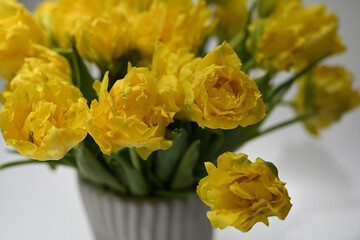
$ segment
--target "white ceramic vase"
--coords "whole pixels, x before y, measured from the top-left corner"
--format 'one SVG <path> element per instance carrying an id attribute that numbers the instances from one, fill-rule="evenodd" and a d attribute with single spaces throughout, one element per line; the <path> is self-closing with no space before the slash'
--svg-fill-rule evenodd
<path id="1" fill-rule="evenodd" d="M 79 185 L 82 198 L 94 235 L 97 240 L 212 240 L 212 228 L 206 216 L 206 212 L 210 209 L 195 195 L 183 198 L 163 199 L 146 199 L 124 198 L 94 186 L 80 179 L 79 180 Z"/>

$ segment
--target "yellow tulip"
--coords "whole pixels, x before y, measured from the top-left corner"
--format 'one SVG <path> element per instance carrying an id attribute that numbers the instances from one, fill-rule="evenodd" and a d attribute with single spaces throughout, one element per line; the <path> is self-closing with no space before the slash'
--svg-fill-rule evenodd
<path id="1" fill-rule="evenodd" d="M 45 76 L 48 79 L 56 79 L 66 84 L 72 84 L 72 73 L 69 64 L 65 58 L 53 51 L 45 47 L 38 45 L 34 45 L 33 48 L 34 50 L 33 57 L 25 57 L 22 65 L 13 78 L 5 85 L 5 89 L 2 90 L 0 94 L 0 102 L 5 103 L 7 96 L 13 91 L 20 85 L 25 82 L 32 82 L 41 85 Z"/>
<path id="2" fill-rule="evenodd" d="M 205 2 L 201 0 L 194 4 L 191 0 L 185 0 L 181 1 L 175 0 L 169 0 L 167 1 L 154 1 L 150 7 L 149 10 L 141 12 L 134 22 L 134 34 L 136 42 L 136 47 L 142 54 L 142 56 L 150 63 L 154 50 L 155 42 L 160 41 L 164 43 L 169 47 L 171 51 L 176 51 L 181 48 L 186 48 L 193 52 L 201 45 L 210 31 L 212 26 L 210 18 L 211 13 Z"/>
<path id="3" fill-rule="evenodd" d="M 205 163 L 208 174 L 205 178 L 201 179 L 197 188 L 197 192 L 201 200 L 211 208 L 207 215 L 213 227 L 223 229 L 228 226 L 232 226 L 244 232 L 249 231 L 255 223 L 262 222 L 268 226 L 268 217 L 272 216 L 276 216 L 280 219 L 285 219 L 292 205 L 284 182 L 280 181 L 277 175 L 275 166 L 259 158 L 253 163 L 248 160 L 248 156 L 242 153 L 236 154 L 228 152 L 218 157 L 217 162 L 217 167 L 213 164 L 209 162 Z"/>
<path id="4" fill-rule="evenodd" d="M 77 27 L 75 32 L 75 36 L 79 53 L 83 57 L 87 60 L 96 63 L 100 66 L 105 66 L 128 52 L 131 48 L 131 34 L 129 28 L 130 24 L 125 14 L 117 11 L 109 11 L 104 16 L 94 17 L 84 17 L 77 23 Z"/>
<path id="5" fill-rule="evenodd" d="M 154 0 L 123 0 L 121 1 L 127 4 L 127 5 L 135 10 L 140 12 L 145 10 L 149 9 L 149 8 Z"/>
<path id="6" fill-rule="evenodd" d="M 43 84 L 43 75 L 48 79 L 56 79 L 63 82 L 68 84 L 72 84 L 72 75 L 71 68 L 68 62 L 64 57 L 49 49 L 40 46 L 36 46 L 35 55 L 37 57 L 31 57 L 25 58 L 24 62 L 14 78 L 10 81 L 9 86 L 9 90 L 13 91 L 20 85 L 24 82 L 31 82 L 39 84 Z"/>
<path id="7" fill-rule="evenodd" d="M 245 28 L 247 21 L 249 13 L 247 6 L 248 0 L 229 0 L 227 1 L 223 1 L 221 5 L 220 3 L 217 7 L 214 14 L 215 19 L 219 22 L 217 24 L 216 33 L 223 39 L 230 39 Z"/>
<path id="8" fill-rule="evenodd" d="M 261 18 L 266 17 L 270 15 L 278 9 L 282 4 L 286 4 L 290 2 L 291 1 L 295 1 L 300 2 L 300 0 L 258 0 L 257 5 L 257 7 L 259 15 Z"/>
<path id="9" fill-rule="evenodd" d="M 104 1 L 92 0 L 79 0 L 75 1 L 71 0 L 60 0 L 56 1 L 45 1 L 40 4 L 35 11 L 35 15 L 39 23 L 50 36 L 53 44 L 59 47 L 71 47 L 71 37 L 75 34 L 77 22 L 84 17 L 89 16 L 94 17 L 98 16 L 100 11 L 104 8 Z"/>
<path id="10" fill-rule="evenodd" d="M 334 66 L 332 67 L 323 65 L 317 67 L 309 74 L 298 80 L 300 88 L 295 100 L 295 104 L 298 114 L 315 113 L 314 116 L 304 121 L 305 126 L 310 132 L 318 137 L 320 128 L 326 128 L 340 119 L 344 113 L 351 110 L 360 104 L 360 91 L 352 89 L 353 78 L 351 73 L 341 66 Z"/>
<path id="11" fill-rule="evenodd" d="M 132 68 L 125 77 L 124 79 L 116 81 L 110 91 L 107 91 L 108 83 L 108 74 L 105 75 L 102 83 L 97 82 L 93 85 L 97 91 L 99 97 L 99 101 L 95 100 L 92 102 L 90 110 L 91 117 L 87 124 L 87 128 L 89 133 L 94 139 L 103 153 L 107 154 L 125 147 L 132 147 L 136 148 L 141 157 L 145 159 L 154 151 L 158 149 L 168 149 L 171 145 L 171 141 L 165 139 L 165 131 L 166 127 L 172 120 L 168 114 L 162 107 L 158 105 L 158 95 L 156 85 L 156 80 L 151 72 L 146 68 Z"/>
<path id="12" fill-rule="evenodd" d="M 27 81 L 23 81 L 19 86 L 7 96 L 5 105 L 0 109 L 0 125 L 2 133 L 6 143 L 14 148 L 22 155 L 31 158 L 41 160 L 56 160 L 60 159 L 71 149 L 84 139 L 87 134 L 85 125 L 88 114 L 88 109 L 86 101 L 82 96 L 78 88 L 55 79 L 48 79 L 44 74 L 41 79 L 42 84 Z M 32 75 L 35 77 L 41 77 L 38 75 Z"/>
<path id="13" fill-rule="evenodd" d="M 179 113 L 179 116 L 190 119 L 197 122 L 202 127 L 228 129 L 232 129 L 240 126 L 244 127 L 257 122 L 264 118 L 265 114 L 265 106 L 260 93 L 255 82 L 245 73 L 240 70 L 241 66 L 241 62 L 237 55 L 234 51 L 227 43 L 223 43 L 202 59 L 196 59 L 191 63 L 183 67 L 181 74 L 182 82 L 185 93 L 185 101 L 183 111 Z"/>
<path id="14" fill-rule="evenodd" d="M 184 66 L 189 63 L 194 59 L 194 54 L 191 53 L 185 48 L 178 49 L 176 52 L 172 52 L 164 43 L 157 42 L 155 46 L 155 50 L 152 63 L 152 69 L 156 74 L 157 79 L 158 77 L 158 82 L 157 82 L 160 100 L 163 107 L 170 113 L 172 117 L 183 108 L 185 100 L 184 88 L 180 74 Z"/>
<path id="15" fill-rule="evenodd" d="M 47 1 L 42 3 L 36 10 L 36 15 L 38 20 L 51 37 L 54 45 L 62 47 L 72 47 L 72 38 L 74 37 L 76 42 L 78 51 L 82 57 L 89 61 L 94 62 L 103 67 L 115 60 L 130 50 L 130 44 L 132 41 L 132 34 L 129 30 L 131 16 L 135 15 L 135 10 L 131 9 L 126 3 L 112 0 L 107 0 L 103 1 L 93 0 L 87 1 L 83 0 L 77 1 L 63 0 L 57 1 Z"/>
<path id="16" fill-rule="evenodd" d="M 299 1 L 289 1 L 278 6 L 275 12 L 266 19 L 257 21 L 250 26 L 251 37 L 248 46 L 254 54 L 255 59 L 266 67 L 278 70 L 287 70 L 292 67 L 298 70 L 304 68 L 311 62 L 327 54 L 334 54 L 342 51 L 345 49 L 340 40 L 337 34 L 338 22 L 336 15 L 332 13 L 329 14 L 325 12 L 325 6 L 321 4 L 304 7 Z"/>
<path id="17" fill-rule="evenodd" d="M 0 0 L 0 77 L 8 80 L 12 79 L 23 63 L 25 57 L 33 56 L 35 52 L 34 48 L 34 44 L 47 45 L 45 34 L 36 23 L 31 13 L 26 10 L 23 5 L 16 2 L 17 1 Z"/>

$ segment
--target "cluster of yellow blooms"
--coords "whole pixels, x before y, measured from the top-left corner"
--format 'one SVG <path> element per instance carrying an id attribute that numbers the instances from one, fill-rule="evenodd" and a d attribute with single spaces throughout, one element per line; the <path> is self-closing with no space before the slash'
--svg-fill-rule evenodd
<path id="1" fill-rule="evenodd" d="M 102 83 L 96 81 L 95 86 L 99 96 L 99 101 L 93 101 L 90 111 L 91 115 L 88 125 L 88 130 L 90 134 L 98 144 L 103 152 L 108 154 L 124 147 L 136 147 L 141 157 L 145 159 L 155 150 L 168 148 L 172 145 L 168 140 L 164 139 L 166 126 L 173 121 L 174 114 L 178 118 L 185 118 L 196 122 L 202 127 L 212 128 L 231 129 L 256 123 L 265 116 L 265 107 L 258 89 L 254 81 L 247 76 L 244 72 L 240 71 L 241 63 L 236 54 L 229 45 L 225 43 L 216 48 L 204 58 L 191 58 L 191 54 L 182 49 L 175 53 L 170 53 L 166 46 L 159 43 L 155 51 L 153 68 L 153 72 L 146 68 L 135 68 L 129 67 L 128 73 L 124 79 L 116 82 L 108 93 L 108 76 L 106 75 Z M 173 56 L 169 58 L 163 58 L 169 54 Z"/>
<path id="2" fill-rule="evenodd" d="M 167 44 L 170 49 L 174 51 L 183 47 L 195 52 L 210 31 L 212 26 L 210 19 L 211 12 L 204 1 L 199 1 L 195 4 L 190 0 L 179 1 L 175 0 L 138 1 L 92 0 L 60 0 L 58 1 L 48 1 L 41 4 L 35 13 L 36 17 L 47 33 L 52 36 L 54 46 L 63 47 L 71 47 L 71 38 L 75 36 L 78 50 L 82 57 L 101 66 L 108 64 L 134 48 L 141 52 L 144 64 L 151 62 L 155 42 L 160 41 Z"/>
<path id="3" fill-rule="evenodd" d="M 228 129 L 255 123 L 264 117 L 265 108 L 256 85 L 246 74 L 240 71 L 241 62 L 228 44 L 222 44 L 203 59 L 194 57 L 189 51 L 195 47 L 192 36 L 190 41 L 176 40 L 177 36 L 164 36 L 170 32 L 164 28 L 159 36 L 143 36 L 144 42 L 143 49 L 150 49 L 146 46 L 162 38 L 167 45 L 157 47 L 159 53 L 154 56 L 154 69 L 130 67 L 128 73 L 124 79 L 115 83 L 110 92 L 107 92 L 107 75 L 102 83 L 96 82 L 94 85 L 99 96 L 99 101 L 95 100 L 91 105 L 90 114 L 79 90 L 71 84 L 71 69 L 63 57 L 46 47 L 45 34 L 37 24 L 31 14 L 20 4 L 8 0 L 3 2 L 2 10 L 11 14 L 1 21 L 6 46 L 1 68 L 9 82 L 7 89 L 3 94 L 6 102 L 1 111 L 1 126 L 6 142 L 27 157 L 43 160 L 60 159 L 72 148 L 84 139 L 87 130 L 99 145 L 102 151 L 107 154 L 125 147 L 136 147 L 140 155 L 145 159 L 154 150 L 171 147 L 171 141 L 164 139 L 166 126 L 172 121 L 175 113 L 184 112 L 183 116 L 198 122 L 203 127 Z M 69 8 L 70 0 L 69 1 L 45 2 L 40 8 L 38 15 L 45 26 L 49 27 L 45 20 L 53 17 L 54 37 L 63 46 L 70 44 L 68 36 L 81 32 L 71 29 L 78 16 L 65 18 L 68 24 L 55 20 L 62 11 Z M 186 8 L 193 7 L 191 1 L 174 8 L 175 1 L 156 1 L 147 12 L 143 11 L 138 18 L 144 18 L 146 14 L 153 14 L 160 9 L 172 11 L 180 10 L 186 14 Z M 103 42 L 81 42 L 86 37 L 80 36 L 78 43 L 80 53 L 92 53 L 82 46 L 98 47 L 107 45 L 110 49 L 100 49 L 104 53 L 115 53 L 121 37 L 111 44 Z M 162 54 L 171 49 L 177 49 L 179 44 L 184 42 L 189 44 L 173 56 L 174 61 L 182 61 L 176 72 L 163 64 L 169 64 Z M 99 2 L 94 0 L 93 4 L 83 4 L 80 0 L 78 8 L 90 15 L 91 10 L 98 12 Z M 82 33 L 105 36 L 96 29 L 98 21 L 94 21 L 94 28 L 86 32 L 87 23 Z M 204 11 L 204 3 L 197 3 L 194 16 L 203 16 L 198 11 Z M 51 149 L 63 141 L 68 141 L 61 150 L 55 151 Z M 166 93 L 170 89 L 179 97 L 171 101 Z M 110 58 L 105 57 L 106 61 L 110 61 L 124 53 L 124 50 Z M 18 36 L 17 45 L 23 49 L 10 47 Z M 94 54 L 96 60 L 102 59 L 99 54 Z M 180 18 L 181 14 L 168 12 Z M 71 11 L 75 14 L 82 14 L 81 11 Z M 176 88 L 172 89 L 168 83 L 174 84 Z M 110 27 L 118 26 L 111 21 Z M 174 106 L 165 106 L 172 101 Z M 76 127 L 68 122 L 77 122 Z M 169 70 L 161 74 L 161 69 Z M 61 136 L 66 131 L 66 139 Z M 23 114 L 14 117 L 17 112 Z M 112 37 L 102 39 L 109 41 Z M 20 51 L 20 55 L 13 50 Z M 62 91 L 70 93 L 64 95 Z M 150 23 L 155 26 L 159 24 Z"/>
<path id="4" fill-rule="evenodd" d="M 31 14 L 21 5 L 13 1 L 0 1 L 2 15 L 0 21 L 1 42 L 0 55 L 0 75 L 9 81 L 2 95 L 5 101 L 0 113 L 0 126 L 6 143 L 12 146 L 25 156 L 41 160 L 59 159 L 86 137 L 85 121 L 87 117 L 87 104 L 79 89 L 72 85 L 71 69 L 66 59 L 51 50 L 47 46 L 46 36 L 36 22 Z"/>
<path id="5" fill-rule="evenodd" d="M 33 31 L 29 31 L 20 39 L 29 45 L 23 52 L 22 59 L 18 59 L 11 74 L 16 76 L 9 82 L 9 90 L 4 93 L 7 99 L 14 99 L 6 102 L 1 111 L 1 125 L 6 141 L 25 156 L 42 160 L 60 159 L 73 147 L 83 140 L 86 134 L 85 124 L 89 132 L 104 153 L 108 154 L 124 147 L 135 147 L 145 160 L 153 150 L 170 148 L 171 144 L 169 140 L 164 139 L 166 126 L 173 121 L 174 114 L 179 112 L 179 116 L 195 121 L 202 127 L 229 129 L 252 124 L 262 119 L 265 115 L 265 107 L 255 82 L 240 70 L 241 63 L 236 54 L 226 42 L 215 49 L 204 58 L 195 58 L 190 52 L 194 47 L 192 42 L 186 48 L 172 47 L 177 35 L 173 37 L 162 36 L 158 39 L 164 38 L 166 45 L 159 43 L 154 58 L 153 69 L 145 68 L 130 68 L 125 78 L 115 83 L 110 92 L 107 92 L 108 80 L 106 75 L 102 83 L 96 82 L 94 86 L 97 90 L 99 101 L 95 100 L 91 105 L 89 119 L 87 114 L 86 104 L 82 104 L 83 109 L 76 114 L 70 112 L 79 101 L 84 102 L 79 91 L 75 90 L 71 97 L 55 92 L 52 100 L 45 95 L 38 99 L 28 98 L 29 92 L 20 98 L 11 96 L 18 94 L 17 88 L 24 88 L 27 93 L 31 88 L 22 83 L 30 82 L 42 92 L 52 83 L 72 89 L 70 69 L 62 57 L 29 37 L 35 35 Z M 54 152 L 50 148 L 58 142 L 58 137 L 50 129 L 54 126 L 70 133 L 73 126 L 65 123 L 76 121 L 83 131 L 75 128 L 72 144 L 67 144 L 63 151 Z M 26 30 L 32 26 L 39 35 L 35 40 L 43 38 L 44 34 L 27 11 L 20 4 L 4 1 L 5 7 L 17 9 L 10 18 L 28 16 L 28 21 L 21 26 Z M 45 16 L 44 9 L 68 9 L 69 0 L 57 2 L 45 2 L 40 8 L 39 16 Z M 172 54 L 171 49 L 181 49 L 171 58 L 177 62 L 181 61 L 181 65 L 175 70 L 166 59 L 161 59 L 165 53 Z M 61 105 L 54 105 L 54 111 L 44 111 L 40 106 L 53 100 L 60 104 L 67 102 L 69 109 L 61 109 Z M 119 43 L 84 44 L 79 40 L 80 52 L 93 52 L 84 50 L 81 46 L 110 46 L 108 51 L 114 53 L 112 46 L 117 47 Z M 62 45 L 70 44 L 66 37 L 71 35 L 72 29 L 64 29 L 62 34 L 57 38 Z M 26 109 L 25 114 L 16 118 L 11 113 L 18 105 Z M 27 123 L 34 120 L 43 124 L 30 128 Z M 79 5 L 91 8 L 82 10 L 90 13 L 94 6 L 90 4 L 83 5 L 80 0 Z M 155 42 L 158 37 L 146 36 L 146 42 Z M 160 2 L 156 1 L 147 13 L 157 9 Z M 103 36 L 102 32 L 97 32 L 97 24 L 91 31 L 99 36 Z M 58 25 L 70 27 L 75 23 L 65 24 L 57 20 Z M 3 25 L 11 29 L 5 32 L 11 36 L 13 25 Z M 9 130 L 11 125 L 19 130 L 15 133 Z M 13 43 L 12 38 L 6 37 L 5 42 Z M 78 122 L 80 113 L 83 113 L 82 122 Z M 189 3 L 181 6 L 189 8 L 193 6 Z M 175 0 L 161 3 L 175 4 Z M 41 153 L 32 149 L 37 148 L 42 149 Z M 48 15 L 56 18 L 59 13 Z M 171 5 L 163 9 L 175 9 Z M 66 20 L 76 19 L 69 16 Z M 61 28 L 54 36 L 62 32 Z M 160 69 L 167 69 L 163 74 Z M 174 106 L 167 106 L 170 101 Z M 179 43 L 188 42 L 181 39 Z M 51 138 L 56 142 L 50 144 Z M 33 146 L 29 151 L 27 145 Z M 72 11 L 76 14 L 81 14 L 81 12 Z M 1 68 L 8 70 L 7 65 Z M 182 14 L 174 13 L 176 17 Z M 175 100 L 169 99 L 170 95 Z"/>
<path id="6" fill-rule="evenodd" d="M 207 54 L 198 54 L 209 36 L 215 35 L 222 41 L 242 34 L 243 50 L 259 65 L 270 72 L 294 69 L 296 74 L 321 57 L 343 51 L 345 48 L 337 34 L 337 17 L 333 14 L 327 14 L 323 5 L 306 7 L 298 0 L 258 0 L 258 15 L 256 19 L 252 16 L 252 10 L 248 9 L 249 0 L 214 1 L 170 0 L 102 0 L 68 0 L 46 1 L 39 5 L 34 14 L 26 10 L 23 5 L 13 0 L 0 0 L 0 76 L 8 82 L 1 94 L 0 126 L 5 142 L 26 157 L 41 160 L 60 160 L 89 134 L 99 147 L 102 153 L 109 155 L 122 149 L 135 148 L 141 159 L 147 159 L 154 151 L 170 149 L 174 142 L 167 135 L 170 125 L 176 122 L 195 122 L 200 128 L 223 138 L 225 129 L 231 138 L 233 129 L 241 129 L 259 122 L 265 117 L 266 107 L 272 104 L 272 98 L 263 98 L 256 82 L 247 75 L 236 51 L 225 41 Z M 259 158 L 252 164 L 245 155 L 227 152 L 218 158 L 217 167 L 209 161 L 205 163 L 208 175 L 200 181 L 197 191 L 201 199 L 213 209 L 207 213 L 214 227 L 234 226 L 244 232 L 260 221 L 268 225 L 268 216 L 277 216 L 284 220 L 291 207 L 290 198 L 284 185 L 278 178 L 275 166 Z M 351 74 L 341 67 L 320 66 L 298 78 L 300 89 L 294 104 L 299 115 L 315 113 L 304 122 L 311 133 L 318 134 L 318 128 L 326 127 L 340 118 L 342 114 L 360 104 L 360 93 L 351 89 Z M 73 82 L 79 71 L 62 55 L 60 49 L 72 49 L 85 60 L 96 64 L 103 74 L 102 81 L 94 81 L 93 85 L 98 97 L 94 99 L 85 99 L 85 93 Z M 121 57 L 129 55 L 135 49 L 141 57 L 138 62 L 128 64 L 127 73 L 117 79 L 110 79 L 111 72 L 107 72 Z M 213 15 L 209 7 L 210 2 L 216 7 Z"/>

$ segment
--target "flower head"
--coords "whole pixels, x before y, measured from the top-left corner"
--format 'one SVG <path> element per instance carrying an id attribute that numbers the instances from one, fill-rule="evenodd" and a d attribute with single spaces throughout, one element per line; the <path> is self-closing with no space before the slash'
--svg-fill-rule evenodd
<path id="1" fill-rule="evenodd" d="M 36 51 L 34 48 L 34 44 L 47 45 L 46 37 L 44 33 L 35 21 L 31 13 L 26 10 L 23 5 L 16 2 L 17 1 L 2 0 L 0 2 L 0 73 L 0 77 L 9 80 L 13 78 L 16 73 L 20 68 L 24 61 L 25 57 L 29 57 L 34 55 Z"/>
<path id="2" fill-rule="evenodd" d="M 71 149 L 84 139 L 87 134 L 85 124 L 88 114 L 88 108 L 85 100 L 82 96 L 80 91 L 76 87 L 54 78 L 48 78 L 45 72 L 43 76 L 33 75 L 35 77 L 42 77 L 42 83 L 41 84 L 28 81 L 24 81 L 13 91 L 8 94 L 5 103 L 0 111 L 0 125 L 3 136 L 7 144 L 15 148 L 18 152 L 24 156 L 40 160 L 56 160 L 60 159 Z"/>
<path id="3" fill-rule="evenodd" d="M 132 147 L 136 148 L 141 157 L 145 159 L 154 151 L 158 149 L 166 149 L 171 146 L 171 141 L 165 139 L 165 128 L 172 120 L 165 110 L 158 104 L 158 95 L 156 85 L 156 80 L 151 72 L 146 68 L 132 68 L 125 77 L 125 78 L 116 82 L 108 93 L 107 91 L 108 83 L 108 76 L 105 75 L 102 83 L 96 82 L 95 86 L 99 96 L 99 101 L 95 100 L 92 102 L 90 111 L 91 117 L 87 125 L 88 131 L 97 143 L 102 151 L 107 154 L 125 147 Z"/>
<path id="4" fill-rule="evenodd" d="M 314 116 L 309 118 L 304 121 L 306 128 L 313 134 L 317 136 L 320 129 L 328 127 L 335 122 L 339 120 L 344 113 L 360 105 L 360 91 L 352 89 L 352 74 L 344 68 L 340 66 L 334 66 L 332 67 L 323 65 L 317 67 L 309 74 L 303 77 L 298 81 L 300 88 L 295 100 L 295 104 L 298 114 L 314 113 Z"/>
<path id="5" fill-rule="evenodd" d="M 340 40 L 337 34 L 338 20 L 335 14 L 331 13 L 329 14 L 325 12 L 325 6 L 319 4 L 308 7 L 304 7 L 301 2 L 295 1 L 289 1 L 286 3 L 280 4 L 274 12 L 269 18 L 257 21 L 250 26 L 251 37 L 248 46 L 254 54 L 256 60 L 268 68 L 273 68 L 277 70 L 287 70 L 292 67 L 298 69 L 302 69 L 310 63 L 328 54 L 334 54 L 342 51 L 345 49 Z"/>
<path id="6" fill-rule="evenodd" d="M 213 227 L 223 229 L 228 226 L 232 226 L 244 232 L 249 231 L 255 223 L 262 222 L 268 226 L 268 217 L 275 216 L 283 220 L 287 215 L 292 205 L 284 183 L 279 180 L 276 168 L 273 164 L 265 161 L 259 158 L 253 163 L 249 161 L 247 155 L 242 153 L 236 154 L 228 152 L 220 155 L 217 161 L 218 168 L 209 162 L 205 162 L 208 175 L 200 181 L 197 190 L 198 195 L 203 202 L 212 208 L 207 214 Z"/>
<path id="7" fill-rule="evenodd" d="M 130 10 L 129 10 L 124 7 L 110 10 L 107 11 L 101 15 L 95 17 L 93 16 L 85 16 L 78 20 L 76 30 L 74 34 L 76 41 L 79 54 L 87 60 L 98 64 L 98 66 L 105 66 L 125 54 L 130 50 L 131 34 L 129 30 L 130 24 L 127 15 Z"/>
<path id="8" fill-rule="evenodd" d="M 227 129 L 231 129 L 240 126 L 246 126 L 255 123 L 265 117 L 265 107 L 259 91 L 255 82 L 244 72 L 240 71 L 241 62 L 237 55 L 234 51 L 226 42 L 211 51 L 204 59 L 196 59 L 186 66 L 184 66 L 180 74 L 184 83 L 185 99 L 184 108 L 180 115 L 197 122 L 202 127 Z"/>
<path id="9" fill-rule="evenodd" d="M 45 1 L 40 4 L 35 11 L 35 15 L 39 23 L 49 35 L 54 45 L 65 48 L 67 47 L 71 47 L 71 38 L 75 33 L 76 27 L 76 23 L 84 17 L 89 16 L 98 16 L 100 11 L 103 9 L 104 3 L 108 1 L 88 0 L 59 0 L 57 1 Z"/>
<path id="10" fill-rule="evenodd" d="M 63 82 L 68 84 L 72 84 L 72 74 L 71 69 L 68 62 L 64 57 L 49 49 L 41 46 L 34 46 L 35 52 L 34 57 L 26 57 L 23 64 L 13 79 L 9 83 L 9 90 L 12 91 L 16 89 L 20 85 L 24 82 L 31 82 L 36 83 L 42 85 L 44 80 L 43 78 L 45 75 L 47 79 L 56 79 Z"/>
<path id="11" fill-rule="evenodd" d="M 258 12 L 260 18 L 268 17 L 269 16 L 274 12 L 283 4 L 287 4 L 292 1 L 300 2 L 300 0 L 258 0 L 257 4 L 257 8 Z"/>
<path id="12" fill-rule="evenodd" d="M 195 52 L 210 31 L 212 26 L 210 19 L 211 14 L 205 2 L 201 0 L 194 4 L 191 0 L 185 0 L 181 1 L 175 0 L 169 0 L 167 1 L 161 0 L 159 1 L 153 1 L 153 2 L 148 10 L 141 12 L 135 21 L 134 29 L 135 31 L 134 35 L 136 43 L 136 47 L 142 54 L 145 59 L 148 58 L 150 62 L 154 49 L 156 41 L 164 42 L 170 50 L 175 52 L 181 48 L 187 48 L 190 52 Z"/>
<path id="13" fill-rule="evenodd" d="M 249 13 L 247 6 L 248 0 L 229 0 L 227 1 L 222 1 L 217 7 L 215 11 L 214 16 L 218 22 L 216 30 L 217 35 L 225 39 L 230 39 L 244 29 L 246 25 Z"/>
<path id="14" fill-rule="evenodd" d="M 173 52 L 163 43 L 157 42 L 155 46 L 154 56 L 152 62 L 152 69 L 156 74 L 157 79 L 158 77 L 158 82 L 157 82 L 160 100 L 163 107 L 173 116 L 178 112 L 184 107 L 185 97 L 185 92 L 189 89 L 185 86 L 183 86 L 183 82 L 180 73 L 185 65 L 191 63 L 194 58 L 194 54 L 190 53 L 188 49 L 184 48 L 179 49 L 175 52 Z"/>
<path id="15" fill-rule="evenodd" d="M 109 0 L 100 1 L 96 0 L 85 1 L 85 0 L 76 1 L 66 0 L 61 0 L 57 1 L 45 1 L 37 8 L 36 13 L 37 18 L 43 28 L 48 32 L 55 46 L 66 47 L 72 47 L 72 38 L 74 37 L 76 42 L 78 51 L 82 57 L 89 61 L 94 62 L 103 67 L 115 60 L 124 54 L 130 49 L 131 35 L 129 32 L 129 20 L 134 11 L 126 3 L 117 1 Z"/>

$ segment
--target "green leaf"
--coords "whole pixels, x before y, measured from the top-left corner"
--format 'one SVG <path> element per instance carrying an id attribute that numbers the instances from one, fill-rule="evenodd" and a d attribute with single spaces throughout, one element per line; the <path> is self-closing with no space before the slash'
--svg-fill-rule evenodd
<path id="1" fill-rule="evenodd" d="M 56 49 L 56 51 L 67 59 L 72 69 L 72 79 L 75 86 L 79 88 L 82 93 L 84 97 L 88 102 L 89 107 L 90 105 L 92 100 L 96 99 L 97 97 L 95 90 L 93 88 L 94 79 L 93 79 L 88 70 L 88 69 L 78 53 L 75 46 L 74 45 L 73 49 Z"/>
<path id="2" fill-rule="evenodd" d="M 274 0 L 258 0 L 257 5 L 258 13 L 260 18 L 264 18 L 269 16 L 270 14 L 274 12 L 278 4 L 278 1 Z"/>
<path id="3" fill-rule="evenodd" d="M 164 182 L 163 184 L 161 180 L 150 171 L 148 171 L 147 174 L 148 177 L 151 182 L 156 189 L 160 189 L 165 190 L 166 188 L 164 184 Z"/>
<path id="4" fill-rule="evenodd" d="M 126 183 L 127 187 L 128 187 L 131 194 L 135 196 L 139 196 L 139 197 L 148 195 L 149 193 L 148 187 L 147 183 L 143 174 L 131 165 L 127 159 L 122 155 L 120 150 L 120 152 L 116 152 L 110 155 L 118 162 L 120 166 L 123 170 Z M 125 149 L 121 151 L 125 151 L 128 149 Z M 129 156 L 129 153 L 125 155 Z"/>
<path id="5" fill-rule="evenodd" d="M 192 186 L 196 183 L 196 179 L 194 175 L 194 169 L 197 163 L 198 157 L 199 159 L 199 154 L 200 140 L 195 140 L 189 147 L 182 158 L 177 168 L 173 179 L 171 183 L 171 189 L 174 190 L 178 190 L 190 188 Z"/>
<path id="6" fill-rule="evenodd" d="M 194 174 L 196 177 L 197 181 L 198 181 L 207 175 L 207 174 L 204 163 L 209 161 L 211 162 L 215 162 L 219 154 L 219 151 L 224 142 L 225 137 L 224 136 L 224 131 L 222 130 L 214 134 L 213 134 L 204 139 L 203 138 L 201 139 L 200 148 L 200 156 L 196 165 L 195 169 Z"/>
<path id="7" fill-rule="evenodd" d="M 165 182 L 164 184 L 154 173 L 153 167 L 154 163 L 153 159 L 155 156 L 155 154 L 151 155 L 150 155 L 148 159 L 145 161 L 144 162 L 144 171 L 147 173 L 145 173 L 149 181 L 149 188 L 154 189 L 166 190 Z"/>
<path id="8" fill-rule="evenodd" d="M 261 20 L 255 27 L 250 37 L 250 41 L 248 47 L 248 48 L 251 53 L 255 53 L 257 51 L 258 45 L 259 42 L 263 34 L 265 22 L 265 20 Z"/>
<path id="9" fill-rule="evenodd" d="M 225 139 L 225 134 L 223 130 L 221 130 L 216 132 L 212 131 L 210 132 L 215 133 L 210 136 L 207 137 L 207 139 L 201 139 L 200 154 L 202 160 L 201 163 L 202 167 L 204 165 L 203 163 L 207 161 L 212 161 L 217 157 L 216 154 L 217 154 Z"/>
<path id="10" fill-rule="evenodd" d="M 256 5 L 256 1 L 255 3 L 252 3 L 251 7 L 250 7 L 246 22 L 244 29 L 239 32 L 231 39 L 229 41 L 230 46 L 233 48 L 238 55 L 241 60 L 243 64 L 246 64 L 252 57 L 249 51 L 249 49 L 247 49 L 247 44 L 249 36 L 249 26 L 253 20 L 253 16 L 255 9 Z"/>
<path id="11" fill-rule="evenodd" d="M 160 150 L 156 151 L 156 157 L 154 160 L 154 171 L 156 176 L 164 183 L 168 183 L 173 175 L 182 155 L 183 155 L 188 145 L 187 140 L 188 135 L 186 129 L 181 129 L 179 133 L 176 135 L 174 137 L 172 146 L 166 150 Z"/>
<path id="12" fill-rule="evenodd" d="M 126 191 L 125 187 L 119 183 L 115 177 L 111 174 L 109 170 L 105 168 L 102 164 L 86 147 L 82 142 L 76 149 L 76 159 L 80 174 L 84 178 L 94 183 L 107 186 L 116 191 L 123 193 L 127 192 Z"/>
<path id="13" fill-rule="evenodd" d="M 272 162 L 264 161 L 265 163 L 270 169 L 274 175 L 278 178 L 278 170 L 277 168 Z"/>
<path id="14" fill-rule="evenodd" d="M 105 68 L 100 66 L 100 68 L 103 74 L 107 71 L 109 71 L 109 81 L 108 90 L 110 90 L 115 82 L 120 79 L 122 79 L 126 76 L 128 68 L 128 63 L 131 63 L 132 66 L 136 66 L 136 65 L 139 61 L 141 59 L 141 55 L 139 51 L 135 50 L 132 50 L 127 53 L 123 55 L 119 58 L 112 62 L 107 66 Z"/>
<path id="15" fill-rule="evenodd" d="M 263 76 L 256 79 L 254 79 L 258 87 L 258 88 L 262 95 L 262 98 L 265 99 L 267 98 L 268 91 L 270 90 L 270 81 L 272 80 L 274 73 L 271 71 L 267 71 Z"/>
<path id="16" fill-rule="evenodd" d="M 142 166 L 141 164 L 144 160 L 143 161 L 137 153 L 135 148 L 129 148 L 130 159 L 132 164 L 135 169 L 141 173 L 142 171 Z"/>
<path id="17" fill-rule="evenodd" d="M 51 169 L 56 169 L 56 167 L 60 165 L 72 167 L 77 168 L 77 164 L 75 158 L 72 153 L 72 151 L 70 152 L 68 152 L 62 159 L 58 160 L 52 160 L 46 161 L 49 165 Z"/>
<path id="18" fill-rule="evenodd" d="M 227 151 L 232 151 L 230 152 L 237 150 L 240 146 L 246 142 L 248 136 L 251 131 L 257 124 L 256 124 L 245 127 L 240 126 L 234 129 L 228 130 L 225 131 L 225 134 L 223 143 L 218 153 L 219 154 L 221 154 Z"/>
<path id="19" fill-rule="evenodd" d="M 229 42 L 230 45 L 234 50 L 235 51 L 242 62 L 243 63 L 247 63 L 251 57 L 250 53 L 249 52 L 246 47 L 246 40 L 248 39 L 249 33 L 247 29 L 244 29 L 246 30 L 240 32 L 232 38 Z"/>

